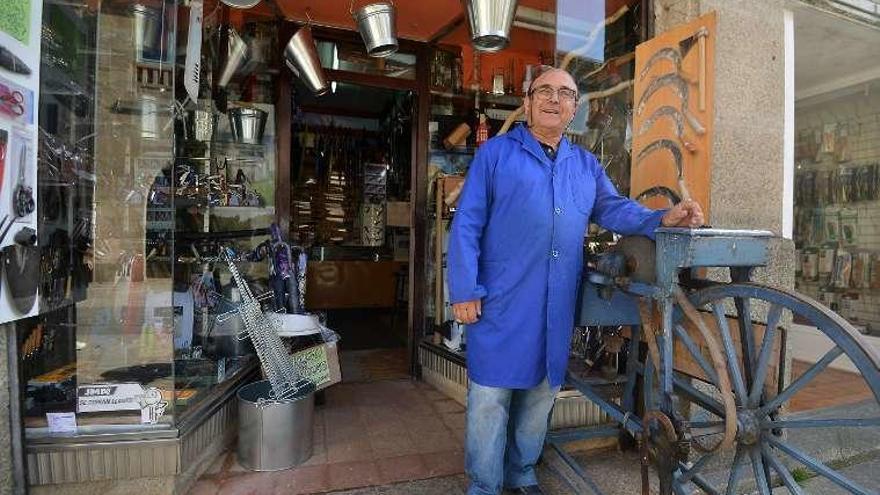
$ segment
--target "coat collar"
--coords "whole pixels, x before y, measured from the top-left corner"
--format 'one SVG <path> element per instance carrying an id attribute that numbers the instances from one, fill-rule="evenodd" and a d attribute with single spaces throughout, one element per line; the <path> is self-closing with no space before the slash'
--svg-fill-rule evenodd
<path id="1" fill-rule="evenodd" d="M 543 150 L 540 144 L 528 129 L 525 124 L 519 124 L 508 134 L 521 144 L 523 148 L 544 164 L 552 165 L 552 163 Z M 564 135 L 559 144 L 555 163 L 559 163 L 574 151 L 572 146 Z"/>

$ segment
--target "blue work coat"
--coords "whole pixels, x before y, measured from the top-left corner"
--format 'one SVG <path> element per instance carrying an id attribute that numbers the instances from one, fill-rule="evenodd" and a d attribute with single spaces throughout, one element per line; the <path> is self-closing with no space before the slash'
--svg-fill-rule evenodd
<path id="1" fill-rule="evenodd" d="M 491 139 L 481 146 L 471 163 L 452 224 L 447 256 L 449 301 L 455 303 L 482 299 L 482 317 L 467 327 L 467 367 L 470 379 L 481 385 L 517 389 L 536 387 L 546 377 L 554 387 L 563 383 L 573 328 L 576 301 L 583 265 L 584 236 L 590 221 L 620 234 L 653 236 L 664 212 L 651 210 L 619 194 L 594 156 L 562 138 L 555 162 L 548 158 L 538 142 L 525 126 L 518 126 L 506 134 Z"/>

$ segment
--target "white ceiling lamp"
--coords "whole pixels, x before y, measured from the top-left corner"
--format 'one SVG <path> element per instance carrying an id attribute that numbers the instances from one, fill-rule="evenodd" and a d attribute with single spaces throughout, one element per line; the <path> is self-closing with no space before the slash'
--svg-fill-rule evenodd
<path id="1" fill-rule="evenodd" d="M 472 44 L 476 50 L 486 52 L 495 52 L 506 48 L 510 41 L 510 31 L 517 8 L 517 0 L 463 0 L 469 22 Z"/>

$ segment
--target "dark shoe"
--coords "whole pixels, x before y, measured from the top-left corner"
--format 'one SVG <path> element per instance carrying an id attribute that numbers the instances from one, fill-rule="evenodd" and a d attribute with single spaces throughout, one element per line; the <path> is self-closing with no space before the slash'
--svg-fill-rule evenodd
<path id="1" fill-rule="evenodd" d="M 510 489 L 510 493 L 521 495 L 544 495 L 544 493 L 538 485 L 531 485 L 527 486 Z"/>

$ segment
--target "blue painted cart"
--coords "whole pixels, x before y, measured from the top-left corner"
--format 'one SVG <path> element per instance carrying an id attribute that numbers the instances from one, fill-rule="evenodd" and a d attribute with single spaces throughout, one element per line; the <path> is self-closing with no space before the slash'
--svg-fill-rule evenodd
<path id="1" fill-rule="evenodd" d="M 880 419 L 880 357 L 851 324 L 816 301 L 798 293 L 752 282 L 753 269 L 767 264 L 770 232 L 666 228 L 658 230 L 656 245 L 646 239 L 623 239 L 617 251 L 600 256 L 595 267 L 585 270 L 577 325 L 595 329 L 630 328 L 625 349 L 625 385 L 619 404 L 600 393 L 582 374 L 570 369 L 566 383 L 599 405 L 619 425 L 615 433 L 628 434 L 640 443 L 644 493 L 648 491 L 647 463 L 656 467 L 661 494 L 726 494 L 757 493 L 769 495 L 776 486 L 793 494 L 805 493 L 793 473 L 821 476 L 850 493 L 866 495 L 874 492 L 858 485 L 798 440 L 798 433 L 848 432 L 855 439 L 867 429 L 876 434 Z M 847 375 L 863 382 L 861 402 L 843 410 L 831 409 L 819 419 L 787 415 L 787 402 L 829 369 L 833 361 L 856 373 Z M 819 357 L 790 381 L 782 380 L 787 336 L 793 321 L 811 328 L 812 336 L 821 340 Z M 563 444 L 610 433 L 608 428 L 558 432 L 547 437 L 551 445 L 597 494 L 601 493 L 581 466 L 563 449 Z M 716 282 L 699 278 L 700 268 L 728 268 L 730 282 Z M 618 340 L 621 332 L 612 332 Z"/>

